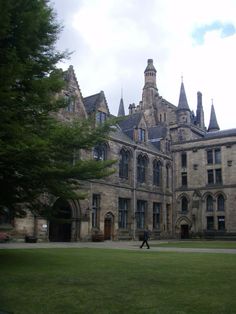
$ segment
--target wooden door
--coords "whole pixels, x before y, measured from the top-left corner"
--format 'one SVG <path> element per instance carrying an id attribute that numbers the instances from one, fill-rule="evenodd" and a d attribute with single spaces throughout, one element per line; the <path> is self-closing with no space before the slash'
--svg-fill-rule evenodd
<path id="1" fill-rule="evenodd" d="M 104 239 L 107 240 L 111 240 L 112 238 L 112 219 L 110 218 L 105 218 L 104 225 Z"/>

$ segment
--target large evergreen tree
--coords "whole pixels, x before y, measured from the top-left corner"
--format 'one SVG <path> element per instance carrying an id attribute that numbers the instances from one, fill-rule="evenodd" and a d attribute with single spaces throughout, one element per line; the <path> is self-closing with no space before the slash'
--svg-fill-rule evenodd
<path id="1" fill-rule="evenodd" d="M 78 179 L 83 180 L 103 177 L 110 174 L 113 161 L 106 161 L 82 160 L 78 158 L 76 162 L 72 162 L 72 155 L 82 149 L 90 149 L 95 144 L 104 140 L 109 132 L 111 123 L 107 123 L 95 128 L 89 121 L 75 121 L 71 123 L 62 123 L 56 120 L 51 112 L 56 112 L 65 105 L 64 101 L 55 97 L 64 85 L 63 73 L 55 67 L 59 61 L 67 57 L 67 53 L 56 51 L 55 44 L 60 31 L 60 26 L 55 19 L 55 15 L 47 0 L 0 0 L 0 209 L 9 208 L 13 215 L 24 214 L 24 209 L 41 210 L 44 204 L 41 195 L 51 195 L 64 198 L 76 198 L 79 184 Z"/>

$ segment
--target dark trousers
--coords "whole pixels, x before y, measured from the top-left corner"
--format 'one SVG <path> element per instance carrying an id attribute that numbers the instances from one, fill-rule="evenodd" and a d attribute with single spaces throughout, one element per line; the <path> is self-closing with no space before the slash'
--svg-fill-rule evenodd
<path id="1" fill-rule="evenodd" d="M 150 247 L 148 243 L 148 242 L 147 238 L 145 241 L 144 239 L 140 247 L 141 249 L 145 243 L 147 246 L 148 249 Z"/>

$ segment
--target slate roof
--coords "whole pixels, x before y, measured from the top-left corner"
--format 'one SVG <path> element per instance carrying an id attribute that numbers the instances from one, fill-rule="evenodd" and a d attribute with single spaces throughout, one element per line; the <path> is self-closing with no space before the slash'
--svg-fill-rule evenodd
<path id="1" fill-rule="evenodd" d="M 125 143 L 133 145 L 133 144 L 138 145 L 141 150 L 141 147 L 145 150 L 149 149 L 147 150 L 160 154 L 160 141 L 153 143 L 149 141 L 148 141 L 144 143 L 136 143 L 128 136 L 121 130 L 119 126 L 118 125 L 115 131 L 111 133 L 111 138 L 115 140 L 121 141 Z"/>
<path id="2" fill-rule="evenodd" d="M 85 107 L 87 112 L 88 113 L 92 113 L 90 112 L 96 111 L 96 107 L 98 103 L 100 97 L 100 93 L 99 93 L 86 97 L 83 98 Z"/>
<path id="3" fill-rule="evenodd" d="M 158 139 L 166 137 L 167 133 L 167 127 L 162 125 L 157 125 L 159 126 L 155 126 L 148 129 L 149 140 L 156 139 Z"/>
<path id="4" fill-rule="evenodd" d="M 161 146 L 160 144 L 161 139 L 166 137 L 167 133 L 167 127 L 163 125 L 157 125 L 159 126 L 155 126 L 148 129 L 148 135 L 149 141 L 156 149 L 160 150 Z"/>
<path id="5" fill-rule="evenodd" d="M 120 121 L 119 124 L 119 125 L 123 131 L 133 130 L 134 127 L 138 125 L 142 117 L 142 113 L 140 112 L 138 112 L 131 115 L 125 116 L 124 120 Z"/>
<path id="6" fill-rule="evenodd" d="M 119 126 L 117 126 L 115 131 L 111 133 L 111 137 L 114 139 L 125 142 L 130 144 L 134 144 L 133 140 L 122 131 Z"/>
<path id="7" fill-rule="evenodd" d="M 236 128 L 233 129 L 223 130 L 221 130 L 208 132 L 206 133 L 204 138 L 210 139 L 213 138 L 219 138 L 232 136 L 236 136 Z"/>
<path id="8" fill-rule="evenodd" d="M 103 91 L 99 92 L 99 93 L 86 97 L 83 98 L 84 105 L 87 112 L 89 114 L 96 111 L 97 107 L 100 103 L 102 99 L 103 98 L 104 98 L 107 109 L 109 114 L 109 108 L 108 108 L 106 99 Z"/>

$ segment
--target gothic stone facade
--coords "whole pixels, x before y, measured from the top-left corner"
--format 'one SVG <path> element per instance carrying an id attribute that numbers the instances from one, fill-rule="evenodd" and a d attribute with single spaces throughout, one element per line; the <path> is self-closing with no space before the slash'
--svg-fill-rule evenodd
<path id="1" fill-rule="evenodd" d="M 68 218 L 71 223 L 63 224 L 57 224 L 29 214 L 27 218 L 17 219 L 11 223 L 11 231 L 14 237 L 23 237 L 26 233 L 34 235 L 43 240 L 56 241 L 68 241 L 91 240 L 98 241 L 104 239 L 116 240 L 129 239 L 138 239 L 147 225 L 154 239 L 165 238 L 214 237 L 236 236 L 236 129 L 220 131 L 212 104 L 209 128 L 205 127 L 201 92 L 197 93 L 197 107 L 196 114 L 190 110 L 187 99 L 183 82 L 181 84 L 179 100 L 177 107 L 160 96 L 156 84 L 156 70 L 150 58 L 144 73 L 144 85 L 142 95 L 142 99 L 138 105 L 129 104 L 129 114 L 125 116 L 124 103 L 121 98 L 118 114 L 125 118 L 116 127 L 115 132 L 111 134 L 109 141 L 93 149 L 88 157 L 84 151 L 81 156 L 99 159 L 118 159 L 115 173 L 108 178 L 86 182 L 83 189 L 87 192 L 87 198 L 79 202 L 71 200 L 52 200 L 56 208 L 62 208 L 65 214 L 62 218 Z M 76 116 L 83 118 L 93 116 L 96 123 L 100 123 L 110 116 L 109 108 L 103 92 L 84 98 L 81 93 L 72 66 L 65 73 L 65 78 L 68 83 L 68 89 L 62 92 L 68 99 L 68 107 L 60 112 L 60 119 L 70 119 Z M 1 227 L 8 225 L 7 217 L 1 217 Z"/>

